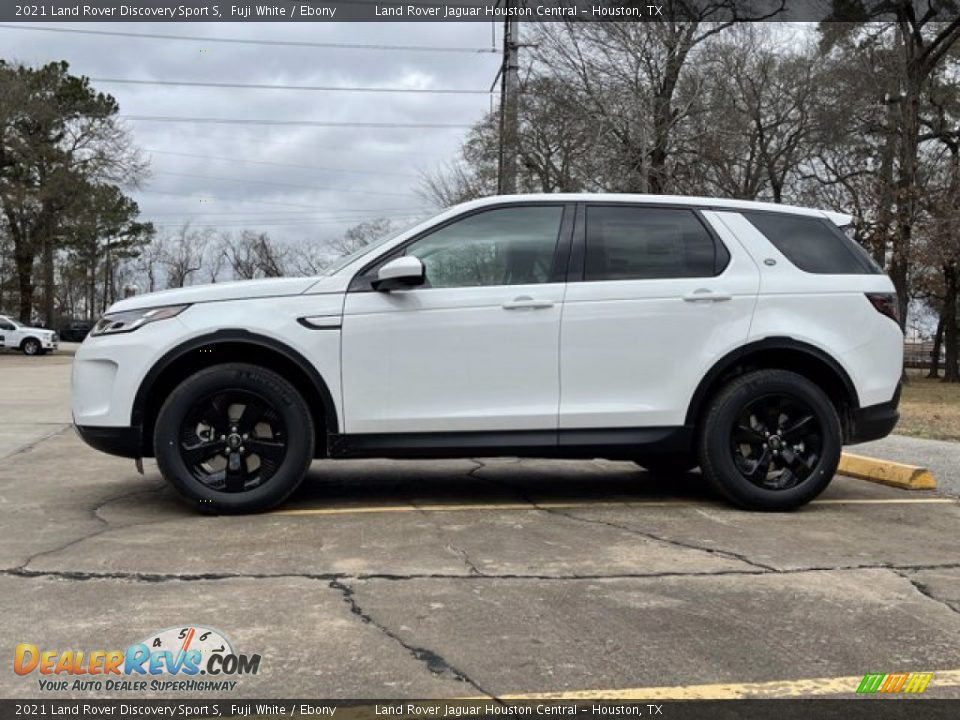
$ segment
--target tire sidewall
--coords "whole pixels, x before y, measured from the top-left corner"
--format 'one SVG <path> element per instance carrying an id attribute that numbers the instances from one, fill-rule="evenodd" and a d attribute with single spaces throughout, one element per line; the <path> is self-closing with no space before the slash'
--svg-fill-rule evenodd
<path id="1" fill-rule="evenodd" d="M 25 355 L 32 356 L 36 356 L 40 355 L 41 345 L 38 340 L 28 339 L 24 341 L 22 348 Z M 30 348 L 34 348 L 31 352 Z"/>
<path id="2" fill-rule="evenodd" d="M 700 445 L 702 467 L 710 466 L 713 481 L 726 496 L 743 507 L 765 510 L 785 510 L 795 508 L 807 503 L 821 493 L 832 479 L 837 467 L 842 449 L 842 432 L 835 408 L 827 396 L 815 385 L 804 377 L 785 371 L 760 371 L 735 381 L 729 392 L 723 392 L 707 414 Z M 789 395 L 807 403 L 815 414 L 823 433 L 823 443 L 818 463 L 809 477 L 795 487 L 784 490 L 765 489 L 755 485 L 742 475 L 735 462 L 731 448 L 731 434 L 738 415 L 747 404 L 763 396 L 773 394 Z"/>
<path id="3" fill-rule="evenodd" d="M 236 513 L 264 511 L 283 501 L 302 481 L 313 459 L 314 433 L 311 415 L 302 397 L 292 385 L 275 373 L 259 367 L 236 364 L 208 369 L 191 376 L 173 391 L 159 412 L 154 432 L 154 450 L 157 462 L 163 476 L 172 483 L 181 495 L 202 511 L 217 513 Z M 281 465 L 265 484 L 249 491 L 234 493 L 221 492 L 208 487 L 194 477 L 181 456 L 179 447 L 180 429 L 185 417 L 200 399 L 229 389 L 245 390 L 258 394 L 271 404 L 282 419 L 286 430 L 287 452 Z"/>

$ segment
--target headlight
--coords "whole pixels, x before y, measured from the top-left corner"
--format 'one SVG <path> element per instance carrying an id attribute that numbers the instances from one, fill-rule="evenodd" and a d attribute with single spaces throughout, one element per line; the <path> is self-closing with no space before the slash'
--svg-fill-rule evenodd
<path id="1" fill-rule="evenodd" d="M 156 321 L 174 317 L 190 306 L 188 304 L 171 306 L 148 308 L 108 314 L 104 316 L 99 320 L 91 331 L 91 335 L 96 336 L 128 332 L 135 330 L 144 325 Z"/>

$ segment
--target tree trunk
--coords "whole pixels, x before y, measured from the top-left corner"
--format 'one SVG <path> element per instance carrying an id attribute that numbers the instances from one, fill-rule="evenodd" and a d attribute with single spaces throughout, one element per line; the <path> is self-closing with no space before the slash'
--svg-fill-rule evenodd
<path id="1" fill-rule="evenodd" d="M 960 368 L 958 368 L 958 338 L 957 315 L 958 281 L 956 263 L 951 262 L 944 267 L 945 292 L 944 305 L 942 316 L 944 327 L 945 362 L 943 382 L 952 383 L 960 383 Z"/>
<path id="2" fill-rule="evenodd" d="M 893 242 L 893 251 L 889 274 L 897 292 L 898 298 L 901 329 L 906 329 L 909 295 L 909 285 L 908 274 L 911 260 L 912 228 L 914 216 L 914 191 L 918 149 L 919 107 L 909 100 L 904 100 L 903 125 L 900 164 L 896 187 L 896 230 Z"/>
<path id="3" fill-rule="evenodd" d="M 934 339 L 934 344 L 931 353 L 931 360 L 929 372 L 926 377 L 931 378 L 939 378 L 940 360 L 940 356 L 945 326 L 944 322 L 943 311 L 941 311 Z"/>
<path id="4" fill-rule="evenodd" d="M 31 325 L 33 308 L 33 255 L 24 248 L 18 248 L 15 254 L 16 271 L 18 276 L 19 306 L 18 315 L 20 322 Z"/>
<path id="5" fill-rule="evenodd" d="M 88 276 L 87 299 L 87 320 L 92 321 L 96 318 L 96 262 L 91 262 Z"/>
<path id="6" fill-rule="evenodd" d="M 54 242 L 52 237 L 48 236 L 44 239 L 42 259 L 44 292 L 43 299 L 43 317 L 46 328 L 53 328 L 55 324 L 55 295 L 56 289 L 55 285 L 54 248 Z"/>
<path id="7" fill-rule="evenodd" d="M 673 106 L 673 100 L 682 67 L 690 50 L 692 39 L 700 23 L 692 22 L 684 24 L 684 29 L 669 42 L 666 49 L 667 53 L 663 76 L 660 86 L 656 88 L 653 100 L 653 140 L 649 158 L 647 191 L 652 194 L 663 194 L 667 189 L 669 180 L 666 166 L 669 153 L 669 143 L 675 120 Z"/>
<path id="8" fill-rule="evenodd" d="M 879 206 L 877 210 L 877 218 L 871 240 L 871 251 L 874 258 L 880 267 L 886 267 L 886 254 L 889 232 L 892 224 L 893 204 L 893 189 L 894 185 L 893 174 L 894 157 L 897 149 L 897 120 L 895 116 L 895 107 L 893 103 L 888 103 L 886 123 L 884 130 L 885 137 L 879 170 L 876 179 L 878 188 Z"/>

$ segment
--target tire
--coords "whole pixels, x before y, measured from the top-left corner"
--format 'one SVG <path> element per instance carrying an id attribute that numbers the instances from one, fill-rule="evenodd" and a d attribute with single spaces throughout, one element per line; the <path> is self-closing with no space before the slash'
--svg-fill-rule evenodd
<path id="1" fill-rule="evenodd" d="M 315 436 L 312 415 L 303 398 L 293 385 L 274 372 L 255 365 L 231 363 L 205 369 L 188 378 L 173 391 L 161 407 L 154 429 L 154 451 L 160 471 L 186 502 L 202 512 L 230 514 L 262 512 L 282 503 L 302 482 L 312 462 Z"/>
<path id="2" fill-rule="evenodd" d="M 683 476 L 698 467 L 698 460 L 694 454 L 677 453 L 673 454 L 653 455 L 646 458 L 639 458 L 634 461 L 649 472 L 656 476 L 671 477 Z"/>
<path id="3" fill-rule="evenodd" d="M 28 356 L 38 356 L 43 354 L 43 349 L 40 341 L 34 338 L 26 338 L 21 345 L 21 349 L 24 354 Z"/>
<path id="4" fill-rule="evenodd" d="M 791 510 L 810 502 L 826 488 L 836 471 L 842 449 L 842 430 L 836 409 L 822 390 L 803 376 L 783 370 L 759 370 L 738 377 L 722 388 L 711 400 L 701 419 L 697 447 L 701 470 L 705 478 L 719 493 L 741 508 L 771 511 Z"/>

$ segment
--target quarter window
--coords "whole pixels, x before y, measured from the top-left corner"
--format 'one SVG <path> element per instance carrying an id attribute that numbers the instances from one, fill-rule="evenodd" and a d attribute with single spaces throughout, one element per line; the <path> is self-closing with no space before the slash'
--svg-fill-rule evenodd
<path id="1" fill-rule="evenodd" d="M 875 274 L 883 271 L 869 257 L 864 250 L 828 220 L 812 217 L 762 212 L 742 212 L 743 216 L 755 227 L 792 263 L 800 269 L 810 273 L 825 274 Z"/>
<path id="2" fill-rule="evenodd" d="M 585 281 L 677 278 L 714 276 L 725 266 L 729 256 L 724 247 L 719 255 L 714 240 L 701 222 L 692 211 L 684 209 L 604 206 L 594 206 L 587 209 L 586 222 Z"/>
<path id="3" fill-rule="evenodd" d="M 467 287 L 546 283 L 550 281 L 563 211 L 560 205 L 501 208 L 477 213 L 452 223 L 416 241 L 406 248 L 406 254 L 418 257 L 426 267 L 426 287 L 438 288 Z"/>

